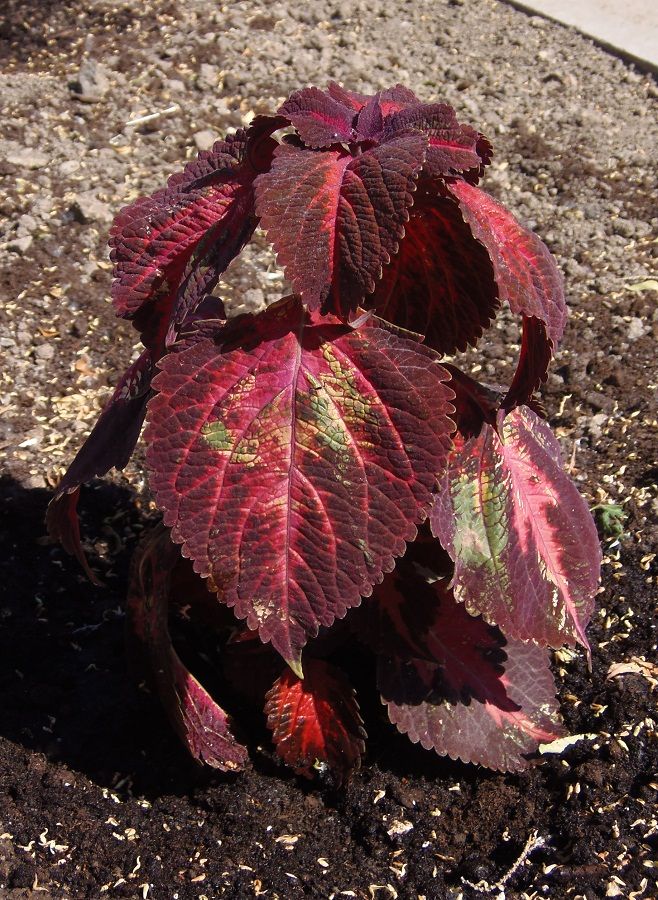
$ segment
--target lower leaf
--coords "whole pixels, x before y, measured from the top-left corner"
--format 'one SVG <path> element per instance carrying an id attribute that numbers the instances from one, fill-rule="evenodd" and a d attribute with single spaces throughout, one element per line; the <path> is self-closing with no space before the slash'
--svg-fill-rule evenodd
<path id="1" fill-rule="evenodd" d="M 532 640 L 555 647 L 576 641 L 589 650 L 585 629 L 590 618 L 600 577 L 601 552 L 595 525 L 586 504 L 562 466 L 559 445 L 548 425 L 527 407 L 519 407 L 506 414 L 498 411 L 496 427 L 485 422 L 480 433 L 455 449 L 442 479 L 431 516 L 432 529 L 456 564 L 453 582 L 456 599 L 465 603 L 468 611 L 500 626 L 509 635 L 522 640 Z"/>
<path id="2" fill-rule="evenodd" d="M 47 511 L 47 525 L 51 538 L 60 541 L 67 552 L 75 555 L 92 582 L 99 584 L 98 580 L 89 567 L 81 546 L 77 506 L 81 485 L 95 477 L 104 475 L 112 468 L 122 469 L 128 462 L 138 439 L 145 416 L 154 366 L 150 352 L 146 349 L 123 375 L 90 434 L 59 484 Z"/>
<path id="3" fill-rule="evenodd" d="M 392 696 L 382 691 L 382 701 L 387 704 L 390 721 L 413 742 L 451 758 L 501 771 L 516 771 L 528 767 L 526 756 L 537 752 L 540 744 L 549 743 L 566 734 L 559 722 L 553 679 L 550 670 L 547 650 L 532 644 L 509 640 L 505 647 L 507 657 L 504 673 L 499 676 L 491 696 L 481 700 L 473 698 L 467 703 L 452 703 L 429 690 L 426 699 L 409 702 L 404 699 L 403 690 L 407 679 L 412 677 L 413 667 L 400 674 L 398 690 Z M 437 667 L 425 665 L 417 674 L 419 678 L 429 680 Z"/>
<path id="4" fill-rule="evenodd" d="M 323 766 L 328 767 L 341 783 L 359 764 L 365 748 L 365 734 L 355 694 L 343 673 L 333 665 L 317 659 L 304 659 L 305 679 L 298 678 L 290 669 L 286 669 L 267 694 L 265 711 L 278 755 L 299 774 L 309 777 Z"/>
<path id="5" fill-rule="evenodd" d="M 167 622 L 171 575 L 180 557 L 177 549 L 171 542 L 168 531 L 160 527 L 149 539 L 137 554 L 128 596 L 127 615 L 128 638 L 134 649 L 140 652 L 140 664 L 145 668 L 147 680 L 160 699 L 172 725 L 192 756 L 200 762 L 224 771 L 236 771 L 244 768 L 247 758 L 247 749 L 236 741 L 231 731 L 229 717 L 184 665 L 178 656 L 171 642 Z"/>
<path id="6" fill-rule="evenodd" d="M 410 566 L 403 571 L 403 577 L 391 576 L 380 586 L 370 604 L 372 618 L 371 641 L 378 651 L 378 686 L 392 722 L 415 743 L 440 754 L 501 770 L 518 770 L 528 765 L 525 755 L 535 752 L 540 744 L 563 735 L 547 651 L 534 645 L 507 639 L 499 629 L 486 624 L 481 617 L 470 616 L 462 605 L 457 603 L 445 580 L 428 581 Z"/>

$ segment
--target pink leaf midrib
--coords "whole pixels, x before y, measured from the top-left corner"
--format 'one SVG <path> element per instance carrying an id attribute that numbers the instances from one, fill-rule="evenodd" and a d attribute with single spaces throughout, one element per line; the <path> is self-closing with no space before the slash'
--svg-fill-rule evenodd
<path id="1" fill-rule="evenodd" d="M 551 575 L 550 580 L 557 592 L 560 600 L 570 616 L 578 641 L 585 647 L 589 646 L 583 629 L 580 623 L 580 611 L 571 594 L 567 580 L 559 566 L 559 561 L 554 557 L 559 556 L 560 543 L 554 539 L 549 541 L 546 536 L 546 531 L 551 531 L 550 524 L 542 513 L 541 504 L 542 495 L 529 489 L 527 480 L 520 479 L 518 470 L 523 469 L 527 472 L 529 468 L 528 461 L 521 452 L 522 438 L 513 424 L 510 429 L 514 429 L 508 442 L 501 438 L 501 449 L 516 492 L 521 499 L 527 501 L 513 504 L 519 515 L 528 525 L 539 547 L 542 559 Z M 557 508 L 559 504 L 553 492 L 549 491 L 553 506 Z M 548 458 L 546 451 L 537 443 L 538 452 Z M 511 416 L 517 417 L 514 411 Z M 545 483 L 545 488 L 551 487 Z"/>

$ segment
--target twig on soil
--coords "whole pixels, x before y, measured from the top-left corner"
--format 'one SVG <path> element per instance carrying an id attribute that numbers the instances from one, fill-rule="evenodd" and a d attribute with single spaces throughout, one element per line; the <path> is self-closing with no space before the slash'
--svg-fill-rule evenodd
<path id="1" fill-rule="evenodd" d="M 566 471 L 570 474 L 572 474 L 576 467 L 576 454 L 579 448 L 580 440 L 577 438 L 574 440 L 572 452 L 569 463 L 566 467 Z"/>
<path id="2" fill-rule="evenodd" d="M 180 110 L 179 104 L 174 104 L 164 109 L 137 117 L 126 122 L 121 133 L 115 135 L 108 140 L 111 145 L 117 144 L 126 137 L 126 129 L 136 127 L 156 120 L 163 116 L 172 114 Z"/>
<path id="3" fill-rule="evenodd" d="M 178 104 L 173 104 L 165 109 L 141 116 L 125 123 L 124 127 L 133 127 L 153 121 L 164 115 L 170 114 L 176 112 L 179 108 Z"/>
<path id="4" fill-rule="evenodd" d="M 546 843 L 545 838 L 539 835 L 537 831 L 533 831 L 528 838 L 524 847 L 520 855 L 510 868 L 493 884 L 483 879 L 476 883 L 470 881 L 462 876 L 461 881 L 466 885 L 479 893 L 492 893 L 497 890 L 498 892 L 496 900 L 505 900 L 505 886 L 535 849 L 541 847 Z"/>

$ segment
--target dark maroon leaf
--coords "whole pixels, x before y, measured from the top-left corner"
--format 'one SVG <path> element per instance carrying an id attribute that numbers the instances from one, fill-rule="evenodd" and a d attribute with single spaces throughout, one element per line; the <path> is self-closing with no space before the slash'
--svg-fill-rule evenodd
<path id="1" fill-rule="evenodd" d="M 545 375 L 548 362 L 563 333 L 567 315 L 562 278 L 553 258 L 543 242 L 534 234 L 521 226 L 505 208 L 482 190 L 464 181 L 454 181 L 447 185 L 449 192 L 457 199 L 463 216 L 475 238 L 483 244 L 491 258 L 501 300 L 508 302 L 512 311 L 522 316 L 524 321 L 524 334 L 523 349 L 511 392 L 503 405 L 510 407 L 512 397 L 515 403 L 527 401 Z"/>
<path id="2" fill-rule="evenodd" d="M 478 435 L 484 422 L 494 425 L 496 421 L 496 416 L 504 391 L 483 385 L 450 364 L 445 365 L 451 376 L 451 387 L 456 395 L 453 401 L 455 412 L 453 417 L 457 427 L 455 442 L 460 441 L 459 446 L 463 443 L 463 439 Z"/>
<path id="3" fill-rule="evenodd" d="M 220 277 L 230 262 L 240 251 L 252 236 L 257 223 L 256 218 L 244 209 L 240 210 L 240 204 L 235 204 L 235 215 L 227 216 L 228 222 L 223 221 L 208 231 L 198 244 L 182 275 L 175 300 L 169 318 L 169 325 L 166 337 L 166 346 L 170 347 L 177 339 L 182 326 L 188 322 L 204 299 L 215 289 Z"/>
<path id="4" fill-rule="evenodd" d="M 414 93 L 402 85 L 398 84 L 375 95 L 364 95 L 347 90 L 336 83 L 332 81 L 328 87 L 328 93 L 334 99 L 358 112 L 376 97 L 385 116 L 411 105 L 415 105 L 420 102 Z"/>
<path id="5" fill-rule="evenodd" d="M 273 685 L 267 696 L 265 711 L 268 723 L 278 755 L 299 774 L 309 777 L 322 765 L 328 766 L 341 782 L 359 767 L 366 737 L 355 694 L 344 674 L 332 664 L 316 659 L 310 659 L 305 662 L 305 676 L 302 681 L 288 668 Z"/>
<path id="6" fill-rule="evenodd" d="M 216 143 L 212 150 L 203 152 L 181 172 L 170 177 L 166 188 L 136 201 L 118 213 L 110 234 L 111 258 L 115 264 L 112 294 L 117 314 L 133 320 L 140 332 L 148 335 L 155 330 L 160 334 L 167 332 L 172 314 L 178 322 L 190 307 L 189 296 L 179 304 L 176 300 L 180 285 L 199 242 L 211 230 L 212 249 L 207 240 L 200 260 L 205 268 L 211 265 L 215 282 L 250 237 L 256 222 L 253 213 L 253 181 L 259 170 L 254 161 L 267 167 L 276 143 L 269 136 L 272 130 L 285 121 L 268 117 L 259 117 L 260 123 Z"/>
<path id="7" fill-rule="evenodd" d="M 375 94 L 359 112 L 356 127 L 358 134 L 360 140 L 374 140 L 379 141 L 383 133 L 384 115 L 382 106 L 379 96 Z"/>
<path id="8" fill-rule="evenodd" d="M 519 641 L 507 640 L 500 630 L 467 613 L 463 605 L 456 602 L 444 579 L 430 583 L 408 564 L 401 573 L 387 577 L 363 610 L 370 613 L 369 643 L 378 651 L 378 685 L 392 722 L 413 741 L 440 754 L 502 770 L 518 770 L 528 765 L 524 755 L 537 751 L 540 742 L 548 742 L 563 734 L 555 700 L 555 690 L 545 650 Z"/>
<path id="9" fill-rule="evenodd" d="M 93 429 L 59 484 L 47 511 L 47 526 L 52 538 L 61 542 L 66 551 L 75 555 L 92 581 L 98 583 L 88 565 L 80 542 L 79 523 L 76 509 L 81 485 L 95 477 L 104 475 L 112 468 L 123 469 L 129 460 L 139 437 L 145 414 L 154 368 L 150 354 L 147 349 L 125 372 L 103 410 Z"/>
<path id="10" fill-rule="evenodd" d="M 72 487 L 70 491 L 56 495 L 50 502 L 46 514 L 46 522 L 49 535 L 53 540 L 60 542 L 66 552 L 75 556 L 90 581 L 98 587 L 102 584 L 90 567 L 81 543 L 79 518 L 77 508 L 81 488 Z"/>
<path id="11" fill-rule="evenodd" d="M 553 343 L 548 337 L 545 323 L 534 317 L 523 316 L 521 349 L 514 376 L 508 392 L 501 401 L 501 406 L 506 409 L 511 409 L 516 406 L 524 404 L 531 406 L 535 405 L 531 399 L 533 393 L 545 378 L 553 354 Z"/>
<path id="12" fill-rule="evenodd" d="M 535 645 L 511 639 L 505 646 L 507 658 L 504 672 L 499 678 L 491 696 L 482 701 L 473 698 L 469 704 L 447 702 L 429 691 L 427 699 L 411 702 L 382 694 L 391 722 L 413 742 L 452 758 L 502 771 L 518 771 L 529 765 L 526 756 L 537 752 L 540 744 L 551 742 L 566 734 L 560 722 L 554 684 L 546 650 Z M 409 679 L 415 682 L 413 690 L 418 691 L 423 678 L 429 686 L 433 669 L 431 665 L 421 663 L 416 673 L 412 664 L 398 670 L 401 680 Z M 500 690 L 506 695 L 503 702 L 496 696 Z"/>
<path id="13" fill-rule="evenodd" d="M 247 758 L 247 750 L 233 738 L 229 717 L 182 663 L 171 643 L 167 622 L 170 597 L 170 579 L 179 557 L 179 550 L 172 544 L 166 529 L 158 529 L 141 547 L 135 558 L 127 605 L 127 619 L 128 637 L 133 650 L 140 653 L 140 664 L 146 667 L 147 680 L 158 695 L 174 728 L 192 756 L 200 762 L 225 771 L 236 771 L 244 768 Z"/>
<path id="14" fill-rule="evenodd" d="M 552 256 L 541 240 L 533 233 L 522 227 L 509 211 L 479 188 L 462 181 L 453 181 L 447 186 L 450 193 L 457 199 L 462 214 L 476 239 L 485 246 L 491 257 L 502 301 L 507 301 L 513 313 L 536 318 L 545 323 L 548 337 L 556 346 L 562 336 L 566 321 L 566 310 L 562 279 Z"/>
<path id="15" fill-rule="evenodd" d="M 484 164 L 478 152 L 478 142 L 482 136 L 470 126 L 460 124 L 452 107 L 446 104 L 435 103 L 433 104 L 420 104 L 405 108 L 389 116 L 385 124 L 383 139 L 386 140 L 410 129 L 421 131 L 429 137 L 424 173 L 432 178 L 479 169 Z"/>
<path id="16" fill-rule="evenodd" d="M 344 316 L 355 310 L 366 294 L 372 293 L 385 265 L 397 251 L 408 218 L 417 176 L 422 166 L 427 138 L 419 133 L 399 137 L 354 157 L 343 150 L 310 152 L 286 144 L 277 150 L 271 170 L 256 179 L 257 211 L 289 280 L 311 310 L 321 308 Z"/>
<path id="17" fill-rule="evenodd" d="M 585 632 L 599 584 L 601 554 L 596 529 L 586 504 L 562 467 L 559 445 L 547 424 L 526 407 L 517 407 L 508 413 L 498 412 L 496 428 L 484 423 L 480 433 L 452 453 L 431 515 L 432 529 L 455 562 L 454 586 L 456 598 L 464 603 L 471 614 L 482 613 L 486 620 L 501 626 L 507 635 L 556 647 L 577 641 L 588 648 Z"/>
<path id="18" fill-rule="evenodd" d="M 316 87 L 310 87 L 293 93 L 278 111 L 279 115 L 286 117 L 294 126 L 305 145 L 310 148 L 323 148 L 337 143 L 354 141 L 356 135 L 352 125 L 355 111 Z"/>
<path id="19" fill-rule="evenodd" d="M 174 536 L 204 578 L 209 576 L 220 597 L 299 671 L 301 650 L 308 638 L 358 603 L 404 551 L 430 506 L 432 491 L 450 445 L 449 390 L 442 384 L 446 377 L 431 350 L 367 322 L 360 330 L 309 318 L 295 298 L 256 317 L 245 316 L 220 334 L 221 346 L 207 338 L 165 359 L 154 385 L 158 392 L 149 405 L 147 437 L 152 489 Z"/>
<path id="20" fill-rule="evenodd" d="M 424 336 L 427 345 L 443 353 L 453 353 L 475 343 L 493 318 L 498 307 L 498 292 L 490 259 L 486 250 L 472 235 L 453 201 L 442 198 L 433 198 L 424 200 L 412 209 L 399 252 L 384 270 L 382 280 L 367 303 L 385 319 Z"/>
<path id="21" fill-rule="evenodd" d="M 144 303 L 156 295 L 161 297 L 172 293 L 196 244 L 207 230 L 229 212 L 236 195 L 242 194 L 255 175 L 249 166 L 242 166 L 246 149 L 246 134 L 242 131 L 225 141 L 217 142 L 212 151 L 204 152 L 181 172 L 170 177 L 167 187 L 148 197 L 142 197 L 118 213 L 112 228 L 110 237 L 111 257 L 115 264 L 112 294 L 118 316 L 132 317 Z M 190 187 L 198 178 L 214 173 L 217 182 L 195 190 Z"/>

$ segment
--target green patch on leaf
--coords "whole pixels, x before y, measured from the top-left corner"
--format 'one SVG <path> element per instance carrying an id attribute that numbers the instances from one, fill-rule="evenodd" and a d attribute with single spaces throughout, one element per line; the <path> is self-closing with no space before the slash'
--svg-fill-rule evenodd
<path id="1" fill-rule="evenodd" d="M 234 440 L 232 433 L 221 420 L 208 421 L 201 429 L 201 434 L 203 438 L 210 447 L 219 451 L 229 451 L 233 450 Z"/>
<path id="2" fill-rule="evenodd" d="M 505 516 L 506 486 L 504 481 L 498 481 L 485 475 L 480 482 L 472 480 L 469 476 L 461 476 L 453 487 L 454 507 L 457 519 L 457 528 L 455 538 L 455 547 L 458 557 L 465 565 L 476 567 L 484 565 L 492 574 L 499 573 L 501 556 L 507 545 L 509 536 Z"/>

